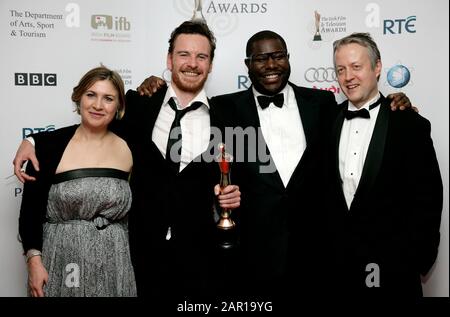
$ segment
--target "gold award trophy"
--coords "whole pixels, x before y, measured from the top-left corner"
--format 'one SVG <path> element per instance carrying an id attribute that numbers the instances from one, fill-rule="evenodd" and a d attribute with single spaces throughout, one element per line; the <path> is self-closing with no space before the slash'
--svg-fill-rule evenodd
<path id="1" fill-rule="evenodd" d="M 220 183 L 219 183 L 221 191 L 227 186 L 231 185 L 230 176 L 231 163 L 233 159 L 232 155 L 225 152 L 225 144 L 222 143 L 218 145 L 220 153 L 217 157 L 217 161 L 221 172 Z M 234 228 L 235 224 L 231 218 L 231 210 L 223 207 L 220 214 L 220 218 L 217 224 L 217 227 L 222 230 L 229 230 Z"/>
<path id="2" fill-rule="evenodd" d="M 314 10 L 315 16 L 315 25 L 316 31 L 314 36 L 313 41 L 321 41 L 322 39 L 320 33 L 320 18 L 321 16 L 317 10 L 315 12 Z"/>

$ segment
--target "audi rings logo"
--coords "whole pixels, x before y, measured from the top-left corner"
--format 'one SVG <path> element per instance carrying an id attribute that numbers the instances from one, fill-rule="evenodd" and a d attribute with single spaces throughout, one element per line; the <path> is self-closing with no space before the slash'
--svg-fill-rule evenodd
<path id="1" fill-rule="evenodd" d="M 316 82 L 321 83 L 326 82 L 330 83 L 332 82 L 336 82 L 337 80 L 336 74 L 334 68 L 330 67 L 324 68 L 326 67 L 322 67 L 316 68 L 312 67 L 308 69 L 307 69 L 304 75 L 305 80 L 308 82 L 312 83 Z"/>

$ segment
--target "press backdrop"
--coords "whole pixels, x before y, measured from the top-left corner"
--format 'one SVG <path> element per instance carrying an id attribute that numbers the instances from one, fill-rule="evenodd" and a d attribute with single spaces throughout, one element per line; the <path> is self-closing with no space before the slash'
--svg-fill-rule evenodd
<path id="1" fill-rule="evenodd" d="M 0 93 L 1 98 L 0 137 L 0 296 L 25 296 L 26 268 L 17 237 L 18 218 L 22 186 L 12 175 L 12 161 L 19 142 L 30 133 L 45 130 L 51 130 L 80 121 L 70 100 L 71 90 L 87 70 L 101 63 L 120 72 L 128 88 L 135 89 L 144 78 L 151 74 L 167 77 L 165 66 L 169 35 L 176 26 L 192 17 L 197 4 L 202 4 L 200 12 L 217 36 L 217 48 L 213 71 L 207 83 L 207 92 L 209 96 L 245 89 L 250 85 L 244 64 L 246 40 L 256 32 L 265 29 L 274 30 L 283 36 L 288 44 L 292 69 L 291 81 L 300 85 L 334 92 L 339 102 L 343 99 L 332 68 L 332 41 L 356 31 L 370 32 L 380 47 L 384 69 L 379 83 L 382 93 L 404 91 L 424 116 L 431 121 L 433 138 L 444 182 L 444 209 L 442 218 L 440 251 L 434 268 L 423 282 L 426 296 L 448 296 L 449 267 L 448 250 L 449 118 L 448 68 L 449 56 L 448 2 L 440 0 L 380 0 L 376 1 L 328 0 L 127 0 L 79 0 L 74 2 L 57 0 L 0 0 Z M 320 31 L 316 34 L 315 10 L 320 16 L 318 23 Z M 320 35 L 320 40 L 313 40 L 316 35 Z"/>

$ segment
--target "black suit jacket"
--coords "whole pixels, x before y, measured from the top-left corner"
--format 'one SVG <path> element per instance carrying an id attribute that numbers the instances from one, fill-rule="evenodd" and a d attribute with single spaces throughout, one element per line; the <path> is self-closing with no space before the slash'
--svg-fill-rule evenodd
<path id="1" fill-rule="evenodd" d="M 50 132 L 40 133 L 33 136 L 36 142 L 36 156 L 40 164 L 40 171 L 36 172 L 32 164 L 27 164 L 26 174 L 37 177 L 35 182 L 25 182 L 24 187 L 19 219 L 19 232 L 24 251 L 31 249 L 42 250 L 43 238 L 43 225 L 46 219 L 47 206 L 49 191 L 52 184 L 57 167 L 61 159 L 66 147 L 79 125 L 73 125 Z M 43 134 L 46 135 L 45 140 L 41 142 Z"/>
<path id="2" fill-rule="evenodd" d="M 344 118 L 342 110 L 347 109 L 348 102 L 344 102 L 333 129 L 331 163 L 331 189 L 330 226 L 333 233 L 331 241 L 335 242 L 335 254 L 338 262 L 336 274 L 340 279 L 339 288 L 343 294 L 359 295 L 363 294 L 370 295 L 420 296 L 422 294 L 420 274 L 427 274 L 434 262 L 438 251 L 440 222 L 443 199 L 443 187 L 438 164 L 430 135 L 430 122 L 413 111 L 390 111 L 388 99 L 383 98 L 359 183 L 352 203 L 348 211 L 342 189 L 338 160 L 340 135 Z M 380 288 L 370 288 L 366 287 L 366 278 L 373 270 L 366 271 L 366 267 L 370 262 L 379 266 Z"/>
<path id="3" fill-rule="evenodd" d="M 135 91 L 128 91 L 126 95 L 127 108 L 124 118 L 114 126 L 113 130 L 126 140 L 133 154 L 133 169 L 130 182 L 134 200 L 129 215 L 129 230 L 131 254 L 135 270 L 139 296 L 153 295 L 182 294 L 186 295 L 211 292 L 213 272 L 215 264 L 215 226 L 213 210 L 213 188 L 219 179 L 219 169 L 216 163 L 208 163 L 202 159 L 193 161 L 177 175 L 171 169 L 152 140 L 152 133 L 156 119 L 160 111 L 167 88 L 163 88 L 151 97 L 141 96 Z M 171 227 L 171 239 L 166 241 L 167 227 Z M 211 109 L 211 122 L 214 116 Z"/>
<path id="4" fill-rule="evenodd" d="M 272 294 L 287 291 L 286 282 L 291 282 L 297 288 L 296 282 L 300 279 L 304 282 L 301 287 L 306 289 L 314 284 L 315 280 L 322 273 L 320 268 L 323 263 L 320 258 L 323 235 L 324 218 L 320 210 L 320 200 L 316 199 L 323 175 L 325 164 L 322 160 L 324 147 L 337 108 L 334 95 L 329 92 L 299 87 L 289 83 L 294 90 L 306 139 L 307 147 L 286 188 L 276 170 L 271 173 L 262 173 L 260 169 L 268 166 L 257 154 L 255 162 L 251 156 L 262 150 L 270 156 L 270 152 L 262 137 L 259 145 L 245 138 L 244 147 L 239 146 L 239 137 L 234 142 L 233 154 L 236 162 L 232 166 L 232 182 L 239 185 L 242 193 L 241 209 L 233 215 L 237 223 L 240 240 L 240 257 L 234 273 L 242 283 L 237 292 Z M 245 91 L 212 98 L 223 128 L 229 127 L 253 130 L 260 128 L 260 124 L 252 88 Z"/>

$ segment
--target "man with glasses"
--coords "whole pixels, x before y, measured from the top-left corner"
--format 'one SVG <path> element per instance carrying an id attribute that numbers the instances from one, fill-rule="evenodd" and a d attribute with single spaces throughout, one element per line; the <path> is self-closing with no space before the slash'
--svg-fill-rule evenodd
<path id="1" fill-rule="evenodd" d="M 242 128 L 245 132 L 253 128 L 263 141 L 252 144 L 250 138 L 244 138 L 244 147 L 240 147 L 237 141 L 233 154 L 235 158 L 246 158 L 236 162 L 233 168 L 234 182 L 239 185 L 244 198 L 239 211 L 235 215 L 240 237 L 239 260 L 237 267 L 239 279 L 244 284 L 238 289 L 247 294 L 298 294 L 304 291 L 312 295 L 327 288 L 327 283 L 333 283 L 333 272 L 329 265 L 328 238 L 324 231 L 325 219 L 322 204 L 326 199 L 324 193 L 326 157 L 325 149 L 331 132 L 332 122 L 339 110 L 333 93 L 326 91 L 301 87 L 289 82 L 291 70 L 286 42 L 280 35 L 272 31 L 266 30 L 255 34 L 247 41 L 245 62 L 252 85 L 248 90 L 215 97 L 211 100 L 224 127 Z M 399 93 L 397 106 L 410 102 L 403 94 Z M 253 152 L 258 153 L 268 153 L 269 163 L 264 155 L 256 155 L 256 162 L 248 158 Z M 271 170 L 268 164 L 276 167 Z"/>
<path id="2" fill-rule="evenodd" d="M 232 169 L 233 183 L 239 184 L 243 197 L 239 211 L 233 214 L 239 234 L 239 256 L 230 267 L 232 294 L 259 295 L 274 295 L 289 292 L 296 294 L 307 292 L 314 295 L 316 290 L 322 292 L 333 279 L 332 268 L 328 267 L 327 238 L 325 234 L 325 217 L 320 204 L 325 200 L 324 191 L 326 148 L 333 120 L 338 110 L 334 95 L 330 92 L 296 86 L 288 80 L 291 71 L 287 46 L 283 38 L 275 32 L 266 30 L 255 34 L 247 41 L 245 62 L 252 85 L 249 90 L 213 97 L 210 104 L 215 110 L 225 136 L 225 127 L 234 128 L 235 148 L 228 147 L 235 158 Z M 151 94 L 165 82 L 151 76 L 137 89 L 143 94 Z M 395 106 L 402 108 L 409 105 L 409 100 L 402 94 L 395 94 Z M 257 138 L 251 138 L 251 130 L 256 132 Z M 238 135 L 238 128 L 246 135 Z M 243 140 L 245 146 L 239 146 Z"/>
<path id="3" fill-rule="evenodd" d="M 245 91 L 214 97 L 212 101 L 219 112 L 225 127 L 240 127 L 246 131 L 250 128 L 256 129 L 264 141 L 254 145 L 246 139 L 244 148 L 246 152 L 253 150 L 257 153 L 267 153 L 275 167 L 272 171 L 268 169 L 266 160 L 259 155 L 254 163 L 246 157 L 243 162 L 236 162 L 233 171 L 234 182 L 239 185 L 244 197 L 240 211 L 235 215 L 240 235 L 240 261 L 238 265 L 239 279 L 243 284 L 240 289 L 249 294 L 279 294 L 300 287 L 307 291 L 311 290 L 325 271 L 325 259 L 321 260 L 323 252 L 323 233 L 320 229 L 322 222 L 318 196 L 323 164 L 321 165 L 323 140 L 326 132 L 331 126 L 331 119 L 337 109 L 335 98 L 331 92 L 300 87 L 288 82 L 291 70 L 286 42 L 281 36 L 274 32 L 266 30 L 256 33 L 247 41 L 245 62 L 253 86 Z M 234 157 L 243 157 L 236 146 Z M 302 278 L 302 285 L 297 285 L 298 277 Z"/>

